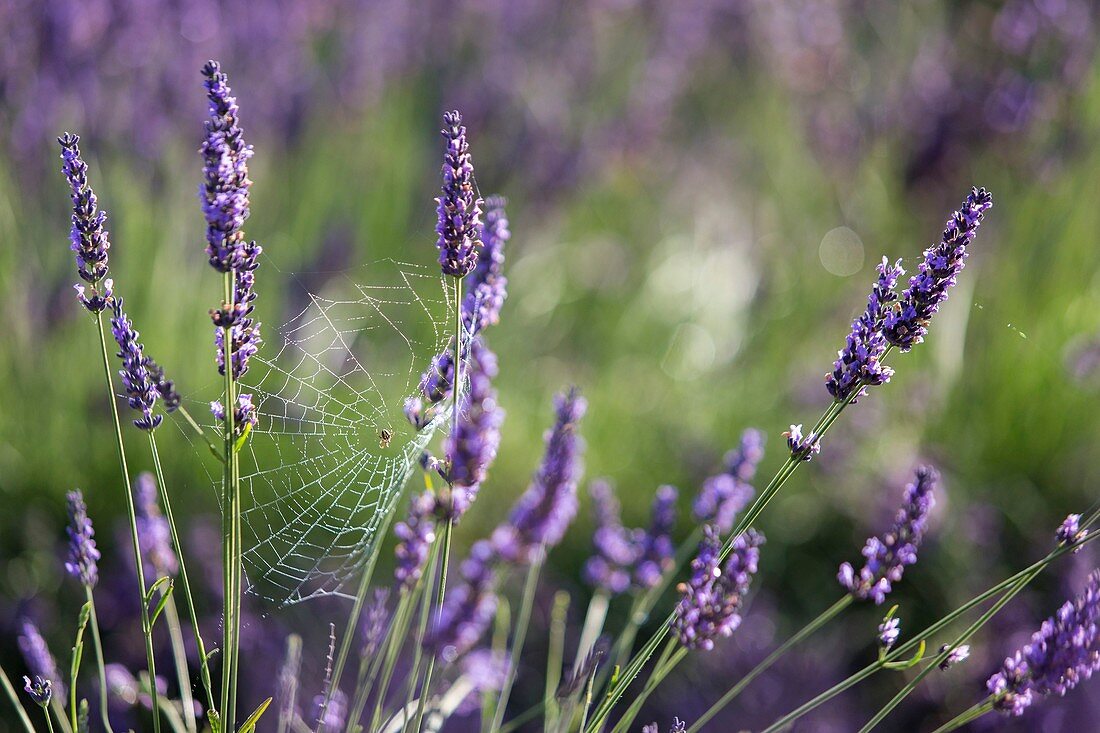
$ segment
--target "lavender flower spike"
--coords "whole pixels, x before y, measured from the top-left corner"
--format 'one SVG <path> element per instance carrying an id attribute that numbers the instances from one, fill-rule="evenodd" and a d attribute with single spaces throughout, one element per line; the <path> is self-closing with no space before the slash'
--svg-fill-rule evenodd
<path id="1" fill-rule="evenodd" d="M 52 698 L 52 681 L 36 675 L 32 681 L 29 677 L 24 676 L 24 690 L 31 698 L 35 703 L 44 709 L 48 707 Z"/>
<path id="2" fill-rule="evenodd" d="M 738 448 L 730 451 L 725 458 L 725 472 L 708 478 L 704 482 L 693 503 L 693 515 L 698 523 L 715 523 L 722 534 L 728 533 L 732 528 L 737 515 L 751 499 L 755 491 L 749 482 L 755 474 L 756 468 L 764 453 L 764 434 L 752 428 L 743 431 Z"/>
<path id="3" fill-rule="evenodd" d="M 451 503 L 445 510 L 451 512 L 456 520 L 464 514 L 473 502 L 490 466 L 495 458 L 500 441 L 500 428 L 505 414 L 496 402 L 496 393 L 492 386 L 492 379 L 497 373 L 496 357 L 478 338 L 470 345 L 469 390 L 465 397 L 456 427 L 445 443 L 445 451 L 448 468 L 446 477 L 450 485 Z"/>
<path id="4" fill-rule="evenodd" d="M 1088 534 L 1088 530 L 1082 530 L 1080 527 L 1080 514 L 1069 514 L 1060 526 L 1056 532 L 1056 540 L 1060 546 L 1069 546 L 1077 544 Z M 1075 553 L 1080 551 L 1079 547 L 1073 550 Z"/>
<path id="5" fill-rule="evenodd" d="M 664 485 L 657 490 L 652 506 L 650 528 L 640 537 L 640 555 L 634 569 L 634 585 L 641 589 L 648 589 L 656 586 L 665 572 L 672 566 L 675 549 L 671 535 L 676 522 L 676 503 L 678 496 L 678 491 L 674 486 Z"/>
<path id="6" fill-rule="evenodd" d="M 808 435 L 803 436 L 801 424 L 792 424 L 787 432 L 783 433 L 787 440 L 788 447 L 793 458 L 803 461 L 809 461 L 820 452 L 821 448 L 819 436 L 812 432 Z"/>
<path id="7" fill-rule="evenodd" d="M 252 147 L 245 142 L 238 118 L 239 109 L 228 85 L 227 78 L 216 61 L 208 61 L 203 67 L 204 82 L 209 104 L 209 116 L 204 125 L 205 137 L 200 150 L 204 162 L 203 181 L 200 190 L 203 212 L 207 222 L 207 253 L 211 266 L 223 273 L 239 268 L 245 255 L 244 239 L 241 229 L 249 214 L 249 190 L 251 183 L 248 174 L 247 160 L 253 156 Z"/>
<path id="8" fill-rule="evenodd" d="M 462 565 L 461 572 L 465 582 L 447 595 L 435 626 L 425 643 L 430 648 L 436 651 L 445 662 L 452 663 L 475 646 L 485 632 L 496 613 L 497 600 L 493 587 L 495 581 L 492 566 L 496 558 L 490 543 L 481 540 L 471 548 L 470 555 Z"/>
<path id="9" fill-rule="evenodd" d="M 69 558 L 65 565 L 66 571 L 88 588 L 94 587 L 98 580 L 97 561 L 102 557 L 96 546 L 93 527 L 87 513 L 87 509 L 80 491 L 75 490 L 67 494 L 69 524 L 66 530 L 69 538 Z"/>
<path id="10" fill-rule="evenodd" d="M 80 301 L 91 313 L 99 313 L 106 309 L 111 300 L 113 283 L 108 277 L 108 254 L 111 245 L 104 224 L 107 218 L 106 212 L 98 209 L 97 198 L 87 179 L 88 166 L 82 159 L 79 148 L 79 136 L 66 133 L 57 139 L 61 147 L 62 169 L 71 189 L 72 208 L 70 238 L 70 248 L 75 253 L 78 272 L 81 279 L 90 286 L 90 291 L 82 284 L 74 285 Z"/>
<path id="11" fill-rule="evenodd" d="M 841 565 L 837 576 L 840 583 L 854 597 L 861 600 L 873 599 L 876 605 L 881 605 L 892 589 L 892 584 L 901 580 L 905 566 L 916 563 L 918 549 L 924 534 L 928 517 L 934 504 L 934 490 L 939 476 L 933 468 L 921 466 L 916 470 L 914 482 L 905 487 L 903 505 L 897 512 L 894 523 L 884 535 L 868 538 L 862 552 L 867 561 L 857 575 L 852 565 L 846 562 Z"/>
<path id="12" fill-rule="evenodd" d="M 156 481 L 152 473 L 143 472 L 136 477 L 134 484 L 135 504 L 137 512 L 137 528 L 140 548 L 148 571 L 153 578 L 168 575 L 175 575 L 178 571 L 178 560 L 172 546 L 170 528 L 160 509 Z"/>
<path id="13" fill-rule="evenodd" d="M 1100 668 L 1100 571 L 1094 571 L 1089 576 L 1084 594 L 1066 603 L 1033 634 L 1030 642 L 1012 656 L 1006 658 L 1000 670 L 987 681 L 987 688 L 993 698 L 994 708 L 1007 715 L 1018 716 L 1040 698 L 1053 694 L 1062 696 Z"/>
<path id="14" fill-rule="evenodd" d="M 671 627 L 681 644 L 690 649 L 712 650 L 717 638 L 730 636 L 740 625 L 742 618 L 740 613 L 752 579 L 758 568 L 759 548 L 765 541 L 764 536 L 750 529 L 735 539 L 733 548 L 724 568 L 719 566 L 722 543 L 715 525 L 707 525 L 697 555 L 692 562 L 692 576 L 689 582 L 679 584 L 681 598 L 674 612 Z"/>
<path id="15" fill-rule="evenodd" d="M 879 643 L 884 650 L 889 651 L 897 641 L 900 635 L 900 618 L 889 616 L 878 626 L 878 634 L 877 638 Z"/>
<path id="16" fill-rule="evenodd" d="M 475 335 L 488 325 L 496 325 L 499 321 L 499 315 L 506 296 L 507 279 L 503 276 L 504 248 L 511 236 L 505 210 L 506 201 L 503 197 L 494 195 L 485 200 L 485 218 L 481 234 L 483 246 L 476 266 L 466 278 L 467 293 L 463 303 L 463 319 L 470 334 Z"/>
<path id="17" fill-rule="evenodd" d="M 613 595 L 624 592 L 630 586 L 632 568 L 638 556 L 638 546 L 633 532 L 622 526 L 620 515 L 620 506 L 608 481 L 599 480 L 592 483 L 589 488 L 596 520 L 596 526 L 592 539 L 594 553 L 585 563 L 583 573 L 585 580 L 592 586 Z"/>
<path id="18" fill-rule="evenodd" d="M 967 247 L 973 240 L 986 212 L 993 206 L 991 194 L 984 188 L 973 188 L 959 210 L 948 220 L 940 241 L 924 251 L 924 259 L 917 272 L 910 280 L 898 303 L 893 306 L 884 319 L 882 333 L 887 341 L 905 352 L 923 341 L 930 320 L 948 296 L 948 292 L 963 269 L 968 256 Z"/>
<path id="19" fill-rule="evenodd" d="M 54 658 L 35 624 L 27 619 L 23 619 L 21 629 L 21 633 L 18 638 L 18 644 L 28 668 L 35 677 L 53 681 L 53 685 L 59 697 L 66 698 L 66 689 Z"/>
<path id="20" fill-rule="evenodd" d="M 153 414 L 153 409 L 159 395 L 157 388 L 148 371 L 142 345 L 138 341 L 140 334 L 132 328 L 132 323 L 124 311 L 122 298 L 113 300 L 112 332 L 119 347 L 118 357 L 122 358 L 123 368 L 119 371 L 128 399 L 128 403 L 131 408 L 142 413 L 142 417 L 133 421 L 135 426 L 141 429 L 151 431 L 161 423 L 163 416 Z"/>
<path id="21" fill-rule="evenodd" d="M 586 403 L 577 389 L 573 388 L 555 398 L 556 416 L 555 424 L 546 437 L 546 447 L 542 463 L 531 484 L 514 506 L 507 523 L 500 526 L 493 533 L 492 540 L 495 550 L 509 562 L 532 563 L 546 548 L 557 545 L 577 512 L 576 486 L 582 472 L 583 442 L 577 433 L 578 425 L 586 410 Z"/>
<path id="22" fill-rule="evenodd" d="M 406 519 L 395 526 L 394 533 L 398 540 L 395 550 L 397 561 L 394 573 L 400 592 L 410 592 L 422 575 L 428 559 L 430 547 L 435 538 L 434 511 L 436 507 L 436 498 L 432 492 L 426 491 L 414 497 L 411 501 Z"/>
<path id="23" fill-rule="evenodd" d="M 178 409 L 182 401 L 181 397 L 175 387 L 174 381 L 167 378 L 163 369 L 154 360 L 146 358 L 145 365 L 156 387 L 164 406 L 166 412 L 171 413 Z"/>
<path id="24" fill-rule="evenodd" d="M 480 218 L 482 200 L 478 197 L 473 177 L 473 170 L 465 128 L 459 111 L 454 111 L 443 114 L 444 128 L 441 132 L 447 143 L 442 170 L 443 183 L 440 196 L 437 200 L 437 245 L 440 251 L 439 261 L 444 274 L 462 278 L 471 272 L 477 264 L 478 250 L 482 247 Z"/>
<path id="25" fill-rule="evenodd" d="M 881 331 L 884 319 L 898 297 L 894 291 L 898 278 L 905 272 L 900 265 L 900 260 L 891 266 L 885 256 L 877 267 L 878 277 L 868 299 L 867 308 L 853 323 L 844 348 L 839 353 L 832 372 L 827 376 L 826 385 L 829 392 L 838 402 L 855 401 L 866 394 L 866 387 L 879 385 L 888 382 L 894 371 L 879 362 L 888 345 Z"/>
<path id="26" fill-rule="evenodd" d="M 247 372 L 250 358 L 257 352 L 261 344 L 260 325 L 252 317 L 257 296 L 254 289 L 255 273 L 262 248 L 254 242 L 241 244 L 233 274 L 234 287 L 232 304 L 223 303 L 222 307 L 211 311 L 211 318 L 215 328 L 216 357 L 219 373 L 224 375 L 226 360 L 224 331 L 228 329 L 231 337 L 230 352 L 234 379 L 238 379 Z"/>
<path id="27" fill-rule="evenodd" d="M 386 631 L 389 615 L 387 605 L 390 593 L 389 588 L 379 588 L 375 590 L 373 600 L 364 610 L 361 616 L 360 629 L 361 638 L 360 653 L 360 658 L 371 658 L 378 650 L 383 637 Z"/>

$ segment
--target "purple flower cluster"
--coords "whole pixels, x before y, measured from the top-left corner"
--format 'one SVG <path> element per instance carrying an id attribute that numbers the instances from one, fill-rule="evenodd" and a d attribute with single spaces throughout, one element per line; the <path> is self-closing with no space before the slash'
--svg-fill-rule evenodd
<path id="1" fill-rule="evenodd" d="M 135 478 L 134 489 L 137 526 L 139 543 L 143 558 L 148 564 L 148 570 L 158 576 L 175 575 L 179 570 L 178 560 L 172 546 L 171 534 L 167 519 L 163 516 L 159 504 L 157 483 L 152 473 L 143 472 Z"/>
<path id="2" fill-rule="evenodd" d="M 883 649 L 888 651 L 897 641 L 900 635 L 900 618 L 891 616 L 884 619 L 882 623 L 878 626 L 878 634 L 877 638 L 879 643 Z"/>
<path id="3" fill-rule="evenodd" d="M 104 226 L 107 216 L 106 212 L 98 209 L 97 198 L 87 179 L 88 166 L 81 157 L 79 146 L 79 136 L 67 132 L 57 139 L 62 149 L 63 172 L 70 186 L 73 207 L 71 216 L 70 247 L 75 254 L 80 279 L 89 284 L 90 291 L 82 284 L 75 285 L 79 300 L 90 312 L 99 313 L 106 309 L 111 300 L 113 284 L 111 279 L 105 279 L 109 271 L 108 260 L 110 242 Z"/>
<path id="4" fill-rule="evenodd" d="M 82 494 L 78 489 L 67 494 L 67 503 L 69 522 L 66 532 L 69 538 L 69 556 L 65 565 L 66 571 L 83 585 L 90 588 L 96 586 L 98 579 L 97 563 L 101 556 L 94 539 L 94 531 Z"/>
<path id="5" fill-rule="evenodd" d="M 893 373 L 891 368 L 879 363 L 888 345 L 882 333 L 884 319 L 898 297 L 894 290 L 897 280 L 904 272 L 899 261 L 891 266 L 885 256 L 877 267 L 878 277 L 868 298 L 867 308 L 853 323 L 844 348 L 838 353 L 833 372 L 827 376 L 826 385 L 829 392 L 838 402 L 855 402 L 857 398 L 866 394 L 866 387 L 879 385 L 889 381 Z M 858 388 L 858 393 L 852 396 Z"/>
<path id="6" fill-rule="evenodd" d="M 967 247 L 973 240 L 986 212 L 993 206 L 991 194 L 984 188 L 973 188 L 959 210 L 955 212 L 947 222 L 940 242 L 926 249 L 918 271 L 910 280 L 898 303 L 894 304 L 884 317 L 882 331 L 886 341 L 906 352 L 924 339 L 929 321 L 947 298 L 949 289 L 955 284 L 968 256 Z"/>
<path id="7" fill-rule="evenodd" d="M 634 583 L 637 588 L 648 589 L 657 585 L 661 577 L 673 564 L 674 547 L 671 535 L 676 521 L 676 504 L 678 497 L 678 491 L 674 486 L 664 485 L 657 490 L 652 506 L 650 528 L 642 533 L 639 544 L 639 556 L 634 567 Z"/>
<path id="8" fill-rule="evenodd" d="M 379 588 L 375 590 L 372 602 L 363 610 L 360 621 L 360 634 L 361 638 L 360 653 L 361 658 L 371 658 L 378 650 L 386 631 L 389 618 L 388 603 L 390 592 L 388 588 Z"/>
<path id="9" fill-rule="evenodd" d="M 243 434 L 246 428 L 254 428 L 258 423 L 258 413 L 251 394 L 245 393 L 237 396 L 237 406 L 234 412 L 234 429 L 237 435 Z M 216 400 L 210 403 L 211 412 L 214 418 L 219 421 L 224 421 L 226 417 L 224 405 L 220 401 Z"/>
<path id="10" fill-rule="evenodd" d="M 469 556 L 462 565 L 461 572 L 464 582 L 447 595 L 437 621 L 426 641 L 427 645 L 434 650 L 447 662 L 453 662 L 475 646 L 496 613 L 497 599 L 494 590 L 495 579 L 493 569 L 496 553 L 488 541 L 478 541 L 472 548 Z"/>
<path id="11" fill-rule="evenodd" d="M 746 429 L 742 434 L 739 446 L 725 456 L 725 472 L 708 478 L 704 482 L 693 503 L 693 516 L 698 523 L 714 523 L 722 534 L 728 533 L 732 528 L 737 515 L 753 497 L 755 491 L 750 483 L 764 454 L 764 434 L 756 429 Z"/>
<path id="12" fill-rule="evenodd" d="M 1066 603 L 1033 634 L 1030 642 L 1012 656 L 1005 659 L 1001 669 L 988 680 L 987 688 L 993 699 L 995 709 L 1008 715 L 1019 716 L 1039 698 L 1053 694 L 1061 696 L 1100 669 L 1100 571 L 1093 571 L 1089 576 L 1084 594 Z"/>
<path id="13" fill-rule="evenodd" d="M 638 551 L 636 532 L 624 527 L 621 522 L 620 505 L 609 482 L 598 479 L 589 486 L 589 494 L 592 500 L 596 523 L 596 527 L 592 538 L 594 553 L 585 563 L 583 573 L 586 582 L 613 595 L 624 592 L 630 585 L 632 568 L 637 559 Z"/>
<path id="14" fill-rule="evenodd" d="M 577 512 L 576 488 L 582 469 L 583 442 L 577 433 L 578 425 L 586 410 L 586 402 L 574 387 L 555 398 L 556 421 L 546 437 L 546 447 L 542 463 L 531 484 L 513 508 L 508 522 L 498 527 L 493 533 L 492 540 L 495 550 L 508 562 L 531 563 L 548 547 L 557 545 Z"/>
<path id="15" fill-rule="evenodd" d="M 234 379 L 238 379 L 247 372 L 250 358 L 257 352 L 262 342 L 259 323 L 253 320 L 254 302 L 257 296 L 254 289 L 255 273 L 262 248 L 253 241 L 241 244 L 239 266 L 233 270 L 234 287 L 232 304 L 223 304 L 223 308 L 212 310 L 211 316 L 215 329 L 216 356 L 219 373 L 224 375 L 226 358 L 224 333 L 227 328 L 231 336 L 231 358 Z"/>
<path id="16" fill-rule="evenodd" d="M 50 679 L 44 679 L 36 674 L 32 682 L 30 677 L 24 676 L 24 690 L 31 698 L 35 703 L 44 709 L 49 706 L 52 698 L 52 683 Z"/>
<path id="17" fill-rule="evenodd" d="M 941 654 L 950 651 L 943 661 L 939 665 L 939 670 L 944 671 L 968 659 L 970 655 L 970 649 L 969 645 L 960 645 L 954 648 L 946 644 L 940 647 L 939 652 Z"/>
<path id="18" fill-rule="evenodd" d="M 905 567 L 916 562 L 917 554 L 934 501 L 934 490 L 939 477 L 934 468 L 922 466 L 916 469 L 914 481 L 905 487 L 903 504 L 896 514 L 894 523 L 889 530 L 880 537 L 870 537 L 861 552 L 867 560 L 858 575 L 851 564 L 846 562 L 841 565 L 837 576 L 840 583 L 852 596 L 861 600 L 873 599 L 876 605 L 881 605 L 892 589 L 892 584 L 901 580 Z"/>
<path id="19" fill-rule="evenodd" d="M 145 363 L 146 368 L 156 388 L 166 412 L 171 413 L 178 409 L 182 401 L 181 397 L 175 387 L 174 381 L 167 378 L 163 368 L 150 358 L 146 358 Z"/>
<path id="20" fill-rule="evenodd" d="M 474 269 L 478 260 L 478 250 L 482 247 L 480 218 L 482 201 L 478 195 L 474 181 L 474 173 L 465 129 L 459 111 L 451 111 L 443 115 L 444 128 L 441 132 L 447 144 L 442 169 L 443 182 L 440 196 L 437 200 L 437 246 L 440 251 L 439 261 L 444 274 L 460 278 L 464 277 Z"/>
<path id="21" fill-rule="evenodd" d="M 437 499 L 431 491 L 425 491 L 412 498 L 405 521 L 397 523 L 394 530 L 398 543 L 395 550 L 397 560 L 394 573 L 398 588 L 403 592 L 411 591 L 422 575 L 429 556 L 430 548 L 435 539 L 435 514 Z"/>
<path id="22" fill-rule="evenodd" d="M 820 438 L 814 431 L 804 436 L 802 424 L 792 424 L 787 432 L 783 433 L 787 440 L 787 444 L 792 457 L 801 461 L 809 461 L 821 451 Z"/>
<path id="23" fill-rule="evenodd" d="M 678 586 L 681 596 L 670 624 L 680 643 L 690 649 L 712 650 L 717 638 L 730 636 L 740 625 L 742 608 L 753 577 L 758 570 L 759 548 L 765 541 L 764 536 L 750 529 L 735 539 L 732 550 L 723 568 L 720 563 L 722 543 L 715 525 L 707 525 L 697 555 L 691 562 L 692 575 L 689 581 Z"/>
<path id="24" fill-rule="evenodd" d="M 147 361 L 143 355 L 143 348 L 138 339 L 140 334 L 132 328 L 132 323 L 124 311 L 122 298 L 116 298 L 112 303 L 114 315 L 111 320 L 112 332 L 119 347 L 118 357 L 122 358 L 123 368 L 119 371 L 128 399 L 128 403 L 131 408 L 142 413 L 142 417 L 133 421 L 135 426 L 144 430 L 153 430 L 163 421 L 163 415 L 153 415 L 153 409 L 159 395 L 156 386 L 147 369 Z"/>
<path id="25" fill-rule="evenodd" d="M 22 621 L 21 633 L 18 638 L 18 644 L 29 671 L 37 678 L 52 681 L 59 697 L 64 698 L 66 694 L 66 689 L 55 660 L 35 624 L 28 619 Z"/>
<path id="26" fill-rule="evenodd" d="M 669 733 L 686 733 L 687 727 L 686 723 L 677 717 L 674 717 L 673 722 L 673 726 L 669 729 Z M 654 722 L 649 724 L 644 725 L 642 729 L 642 733 L 660 733 L 660 729 L 657 723 Z"/>
<path id="27" fill-rule="evenodd" d="M 475 499 L 480 485 L 486 478 L 488 469 L 495 458 L 500 441 L 500 429 L 505 413 L 498 405 L 492 382 L 498 371 L 496 357 L 478 337 L 471 344 L 468 374 L 470 382 L 455 429 L 445 442 L 445 452 L 447 464 L 447 477 L 451 493 L 451 506 L 445 508 L 457 519 L 466 512 Z"/>
<path id="28" fill-rule="evenodd" d="M 1057 543 L 1061 546 L 1071 546 L 1077 544 L 1088 534 L 1088 530 L 1082 530 L 1080 527 L 1080 514 L 1069 514 L 1056 531 L 1056 537 Z M 1080 548 L 1076 548 L 1073 552 L 1079 552 Z"/>

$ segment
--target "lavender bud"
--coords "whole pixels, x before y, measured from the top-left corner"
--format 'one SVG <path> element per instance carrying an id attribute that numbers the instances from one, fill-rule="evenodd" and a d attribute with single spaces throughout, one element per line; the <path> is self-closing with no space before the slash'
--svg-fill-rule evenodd
<path id="1" fill-rule="evenodd" d="M 987 689 L 993 697 L 994 708 L 1007 715 L 1019 716 L 1038 698 L 1054 695 L 1062 696 L 1100 668 L 1100 571 L 1093 571 L 1088 578 L 1085 592 L 1072 601 L 1068 601 L 1033 634 L 1030 642 L 1012 656 L 1005 659 L 1001 669 L 988 680 Z"/>
<path id="2" fill-rule="evenodd" d="M 905 487 L 903 504 L 896 514 L 894 523 L 884 535 L 868 539 L 862 551 L 866 561 L 858 576 L 852 565 L 846 562 L 841 565 L 838 575 L 839 582 L 854 597 L 861 600 L 873 599 L 876 605 L 881 605 L 892 589 L 892 584 L 901 580 L 905 567 L 916 562 L 918 549 L 924 534 L 928 517 L 934 504 L 934 490 L 939 476 L 933 468 L 921 466 L 916 470 L 914 482 Z"/>
<path id="3" fill-rule="evenodd" d="M 134 489 L 137 527 L 139 543 L 143 558 L 147 561 L 154 577 L 174 575 L 178 572 L 178 560 L 173 549 L 170 528 L 160 509 L 157 484 L 153 474 L 143 471 L 134 481 Z"/>
<path id="4" fill-rule="evenodd" d="M 164 370 L 154 360 L 146 358 L 145 365 L 151 379 L 155 385 L 166 412 L 172 413 L 181 405 L 181 398 L 175 387 L 174 382 L 166 377 Z"/>
<path id="5" fill-rule="evenodd" d="M 867 307 L 863 314 L 854 320 L 844 348 L 838 353 L 833 372 L 827 376 L 826 384 L 829 392 L 838 402 L 850 401 L 855 404 L 857 398 L 866 395 L 866 387 L 879 385 L 889 381 L 893 373 L 891 368 L 880 363 L 888 344 L 881 332 L 884 319 L 898 297 L 894 291 L 898 278 L 905 272 L 900 265 L 900 260 L 891 266 L 885 257 L 877 267 L 878 277 L 869 297 Z"/>
<path id="6" fill-rule="evenodd" d="M 485 326 L 498 324 L 500 311 L 507 296 L 507 279 L 503 276 L 504 248 L 511 236 L 505 210 L 506 200 L 499 196 L 490 196 L 485 202 L 486 209 L 485 218 L 480 237 L 483 244 L 476 266 L 466 278 L 467 294 L 464 299 L 462 310 L 463 319 L 471 335 L 477 335 Z"/>
<path id="7" fill-rule="evenodd" d="M 94 531 L 82 494 L 78 489 L 67 494 L 67 503 L 69 524 L 66 530 L 69 538 L 69 558 L 65 565 L 66 571 L 88 588 L 94 587 L 98 580 L 97 562 L 101 556 L 94 539 Z"/>
<path id="8" fill-rule="evenodd" d="M 803 461 L 810 461 L 821 449 L 819 436 L 812 432 L 808 435 L 803 437 L 801 424 L 791 424 L 789 431 L 783 433 L 787 440 L 788 447 L 793 458 Z"/>
<path id="9" fill-rule="evenodd" d="M 140 429 L 151 431 L 161 423 L 163 416 L 152 414 L 158 396 L 157 387 L 151 378 L 147 369 L 142 346 L 138 341 L 140 334 L 132 328 L 132 323 L 124 311 L 122 298 L 117 298 L 112 303 L 114 315 L 111 320 L 112 332 L 119 347 L 117 356 L 122 359 L 123 367 L 119 372 L 128 398 L 128 403 L 131 408 L 142 413 L 142 417 L 133 421 L 134 425 Z"/>
<path id="10" fill-rule="evenodd" d="M 34 702 L 44 709 L 49 706 L 52 696 L 52 684 L 50 680 L 36 675 L 33 681 L 28 677 L 24 675 L 24 689 Z"/>
<path id="11" fill-rule="evenodd" d="M 961 645 L 951 650 L 947 657 L 939 664 L 939 669 L 944 672 L 951 667 L 964 661 L 970 656 L 970 649 L 969 645 Z M 939 648 L 939 653 L 942 654 L 950 649 L 950 645 L 944 644 Z"/>
<path id="12" fill-rule="evenodd" d="M 99 313 L 106 309 L 111 300 L 113 283 L 110 279 L 105 279 L 108 273 L 108 255 L 111 244 L 104 226 L 107 216 L 106 212 L 98 209 L 97 199 L 87 179 L 87 165 L 82 159 L 79 148 L 79 136 L 67 132 L 57 139 L 61 147 L 62 170 L 69 184 L 72 203 L 70 238 L 70 248 L 74 252 L 79 276 L 89 287 L 79 284 L 75 285 L 79 300 L 90 312 Z"/>
<path id="13" fill-rule="evenodd" d="M 600 480 L 592 483 L 589 488 L 596 519 L 596 526 L 592 539 L 594 554 L 586 561 L 583 571 L 584 579 L 593 587 L 602 589 L 612 595 L 624 592 L 630 585 L 632 567 L 637 559 L 639 547 L 633 532 L 622 526 L 620 514 L 620 505 L 609 482 Z"/>
<path id="14" fill-rule="evenodd" d="M 643 533 L 640 539 L 640 555 L 634 569 L 634 584 L 641 589 L 648 589 L 657 585 L 663 574 L 672 567 L 675 550 L 671 536 L 676 520 L 676 502 L 679 494 L 675 487 L 666 485 L 658 489 L 652 505 L 651 523 L 648 531 Z"/>
<path id="15" fill-rule="evenodd" d="M 411 500 L 406 520 L 395 525 L 394 533 L 398 540 L 395 550 L 397 561 L 394 572 L 399 591 L 408 593 L 416 584 L 422 575 L 429 556 L 430 548 L 435 539 L 435 528 L 434 513 L 436 506 L 436 499 L 433 493 L 426 490 Z"/>
<path id="16" fill-rule="evenodd" d="M 1069 514 L 1056 532 L 1057 542 L 1059 546 L 1071 546 L 1077 544 L 1088 534 L 1088 530 L 1082 530 L 1080 527 L 1080 514 Z M 1079 546 L 1072 551 L 1075 553 L 1081 551 Z"/>
<path id="17" fill-rule="evenodd" d="M 239 379 L 248 371 L 250 358 L 257 353 L 263 342 L 260 331 L 261 325 L 252 318 L 256 296 L 254 286 L 259 254 L 263 251 L 255 242 L 242 243 L 236 256 L 237 265 L 233 270 L 234 287 L 232 304 L 223 303 L 221 308 L 211 311 L 211 318 L 215 328 L 216 359 L 220 375 L 225 375 L 225 329 L 229 330 L 231 343 L 230 350 L 234 379 Z"/>
<path id="18" fill-rule="evenodd" d="M 28 619 L 23 619 L 21 627 L 21 633 L 18 638 L 18 644 L 29 670 L 36 679 L 55 681 L 54 686 L 59 697 L 63 699 L 66 695 L 66 688 L 63 682 L 54 658 L 35 624 Z"/>
<path id="19" fill-rule="evenodd" d="M 437 246 L 440 251 L 439 259 L 443 273 L 456 277 L 465 277 L 477 265 L 478 251 L 482 245 L 480 238 L 481 228 L 480 217 L 482 200 L 478 197 L 473 178 L 473 169 L 464 125 L 458 110 L 443 114 L 444 128 L 441 132 L 447 143 L 442 170 L 443 183 L 440 196 L 437 200 Z"/>
<path id="20" fill-rule="evenodd" d="M 712 650 L 717 637 L 729 637 L 739 626 L 742 620 L 741 611 L 753 577 L 758 570 L 759 548 L 765 541 L 763 536 L 751 529 L 736 538 L 724 568 L 719 565 L 722 545 L 718 532 L 713 525 L 707 525 L 697 555 L 692 562 L 692 578 L 678 586 L 681 597 L 670 625 L 681 644 L 690 649 Z"/>
<path id="21" fill-rule="evenodd" d="M 886 617 L 878 627 L 878 641 L 881 647 L 887 651 L 897 642 L 900 634 L 900 619 L 896 617 Z"/>
<path id="22" fill-rule="evenodd" d="M 237 407 L 234 411 L 234 433 L 239 436 L 243 434 L 246 427 L 255 428 L 258 423 L 258 414 L 251 394 L 238 394 Z M 214 418 L 219 421 L 224 421 L 226 417 L 225 408 L 220 401 L 215 400 L 210 403 L 211 412 Z"/>
<path id="23" fill-rule="evenodd" d="M 906 352 L 923 340 L 930 320 L 948 296 L 949 289 L 955 284 L 968 256 L 967 247 L 973 240 L 987 210 L 993 206 L 992 197 L 985 188 L 972 188 L 960 209 L 948 220 L 940 242 L 925 250 L 924 259 L 897 303 L 893 305 L 883 321 L 882 333 L 887 341 Z"/>
<path id="24" fill-rule="evenodd" d="M 495 550 L 508 562 L 531 563 L 547 548 L 554 546 L 560 541 L 576 513 L 577 507 L 576 487 L 582 471 L 583 442 L 577 433 L 578 425 L 586 410 L 586 400 L 573 388 L 555 398 L 556 423 L 546 436 L 546 446 L 542 463 L 530 486 L 513 507 L 508 523 L 500 526 L 493 532 L 492 540 Z"/>

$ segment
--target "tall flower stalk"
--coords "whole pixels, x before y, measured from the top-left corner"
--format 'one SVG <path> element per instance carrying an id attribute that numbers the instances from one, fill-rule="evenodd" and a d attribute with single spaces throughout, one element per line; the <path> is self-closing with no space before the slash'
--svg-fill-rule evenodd
<path id="1" fill-rule="evenodd" d="M 78 273 L 86 285 L 75 285 L 79 302 L 93 315 L 99 338 L 102 365 L 115 433 L 115 440 L 124 489 L 125 503 L 138 582 L 141 625 L 145 648 L 147 669 L 150 679 L 156 679 L 151 626 L 149 617 L 134 502 L 130 490 L 130 477 L 127 461 L 102 315 L 104 310 L 113 305 L 113 284 L 108 275 L 109 236 L 104 226 L 108 214 L 98 207 L 97 199 L 87 179 L 88 168 L 80 153 L 78 136 L 66 133 L 57 139 L 62 149 L 63 171 L 69 184 L 72 203 L 71 249 L 76 253 Z M 160 731 L 160 711 L 159 696 L 154 684 L 151 695 L 155 733 Z"/>

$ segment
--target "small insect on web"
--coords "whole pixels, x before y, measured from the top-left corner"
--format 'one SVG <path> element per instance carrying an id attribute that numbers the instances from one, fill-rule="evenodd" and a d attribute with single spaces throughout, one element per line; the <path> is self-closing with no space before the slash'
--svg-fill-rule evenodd
<path id="1" fill-rule="evenodd" d="M 303 292 L 303 310 L 277 329 L 265 331 L 266 344 L 242 381 L 241 392 L 252 392 L 260 419 L 241 455 L 243 559 L 250 592 L 285 606 L 320 596 L 336 594 L 376 547 L 379 527 L 393 508 L 444 412 L 419 432 L 403 416 L 404 400 L 417 390 L 419 378 L 432 356 L 447 347 L 452 310 L 439 269 L 385 259 L 330 281 L 321 294 Z"/>

